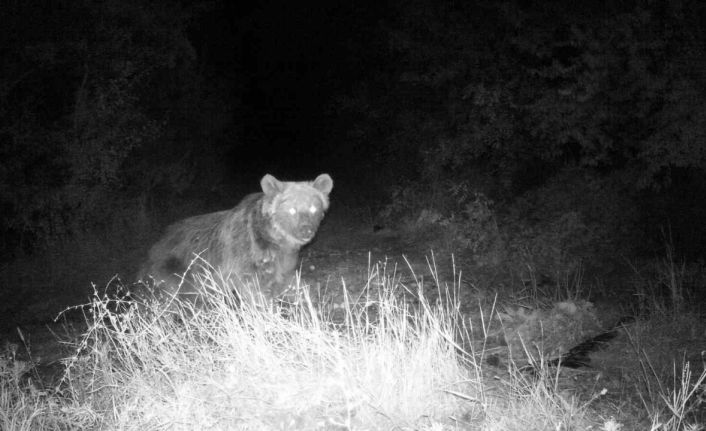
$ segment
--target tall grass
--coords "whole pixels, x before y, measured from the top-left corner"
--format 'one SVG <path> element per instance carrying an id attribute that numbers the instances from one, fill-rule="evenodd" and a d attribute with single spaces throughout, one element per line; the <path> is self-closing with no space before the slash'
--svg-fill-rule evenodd
<path id="1" fill-rule="evenodd" d="M 706 419 L 706 365 L 702 350 L 700 363 L 691 363 L 684 357 L 688 348 L 678 348 L 684 356 L 680 358 L 674 357 L 677 352 L 668 352 L 669 345 L 654 346 L 655 341 L 667 338 L 663 335 L 670 332 L 679 334 L 668 338 L 689 337 L 684 327 L 687 320 L 675 321 L 673 316 L 659 316 L 648 322 L 639 322 L 635 328 L 626 331 L 631 346 L 635 353 L 631 362 L 635 363 L 634 384 L 635 392 L 648 416 L 651 423 L 650 431 L 675 431 L 686 430 L 691 431 L 706 430 L 704 423 Z M 649 328 L 657 325 L 659 318 L 663 319 L 659 328 Z M 681 340 L 681 344 L 686 344 L 687 340 Z"/>
<path id="2" fill-rule="evenodd" d="M 87 330 L 76 346 L 75 354 L 66 360 L 66 372 L 58 386 L 39 391 L 24 381 L 21 363 L 8 359 L 0 362 L 0 430 L 67 430 L 72 429 L 163 430 L 454 430 L 458 429 L 519 430 L 620 429 L 619 423 L 597 416 L 592 409 L 593 401 L 567 395 L 557 386 L 559 369 L 540 367 L 534 376 L 523 375 L 511 361 L 504 370 L 485 365 L 489 329 L 496 321 L 493 310 L 479 310 L 482 328 L 473 328 L 469 318 L 460 314 L 459 294 L 460 277 L 453 276 L 454 286 L 443 285 L 432 261 L 429 268 L 438 290 L 437 300 L 428 300 L 421 294 L 422 282 L 410 267 L 416 286 L 403 286 L 394 269 L 391 274 L 385 264 L 370 265 L 364 287 L 353 290 L 342 279 L 340 308 L 311 298 L 301 280 L 297 280 L 299 296 L 294 304 L 272 302 L 263 298 L 253 286 L 234 285 L 216 273 L 205 271 L 198 281 L 204 296 L 198 304 L 177 296 L 167 303 L 143 298 L 139 304 L 128 302 L 116 305 L 114 300 L 97 294 L 87 310 Z M 693 384 L 665 397 L 669 410 L 659 410 L 659 418 L 687 416 L 689 404 L 699 393 Z M 668 428 L 653 428 L 672 431 L 683 428 L 684 420 Z"/>
<path id="3" fill-rule="evenodd" d="M 413 308 L 399 300 L 384 273 L 371 274 L 370 281 L 386 287 L 376 292 L 369 289 L 362 301 L 353 300 L 344 288 L 345 316 L 339 323 L 325 318 L 326 313 L 305 294 L 298 305 L 272 304 L 257 296 L 238 298 L 219 275 L 206 271 L 200 280 L 205 304 L 199 308 L 177 297 L 169 307 L 150 301 L 121 315 L 110 313 L 102 300 L 94 303 L 93 315 L 97 317 L 67 373 L 66 381 L 74 398 L 100 412 L 102 426 L 120 429 L 146 428 L 171 429 L 376 429 L 429 427 L 448 422 L 469 410 L 469 394 L 477 391 L 453 341 L 456 330 L 446 308 L 422 302 L 422 307 Z"/>

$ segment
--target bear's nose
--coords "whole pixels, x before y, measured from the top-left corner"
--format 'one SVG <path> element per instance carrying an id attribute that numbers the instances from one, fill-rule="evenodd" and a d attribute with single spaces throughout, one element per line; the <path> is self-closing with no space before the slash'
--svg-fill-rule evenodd
<path id="1" fill-rule="evenodd" d="M 314 233 L 314 229 L 313 225 L 309 224 L 305 224 L 300 227 L 300 232 L 302 237 L 307 238 L 307 239 L 313 237 Z"/>

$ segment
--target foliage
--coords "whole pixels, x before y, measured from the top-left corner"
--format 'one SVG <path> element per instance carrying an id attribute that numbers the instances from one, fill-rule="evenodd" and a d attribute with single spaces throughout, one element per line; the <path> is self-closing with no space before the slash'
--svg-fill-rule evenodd
<path id="1" fill-rule="evenodd" d="M 482 267 L 489 271 L 485 276 L 496 277 L 497 272 L 506 273 L 505 279 L 515 277 L 509 284 L 519 280 L 557 283 L 581 276 L 585 270 L 593 275 L 610 273 L 625 256 L 636 255 L 638 245 L 645 245 L 646 240 L 637 241 L 640 232 L 635 225 L 639 216 L 635 204 L 619 181 L 587 174 L 576 168 L 561 171 L 541 186 L 527 191 L 508 201 L 497 203 L 468 181 L 454 183 L 450 180 L 427 184 L 412 181 L 403 186 L 391 187 L 392 201 L 379 212 L 386 225 L 403 229 L 407 236 L 416 235 L 416 240 L 429 240 L 434 248 L 462 255 L 464 259 L 475 266 L 477 278 Z"/>
<path id="2" fill-rule="evenodd" d="M 703 29 L 696 18 L 688 15 L 693 7 L 704 12 L 695 2 L 681 2 L 663 10 L 656 4 L 639 7 L 625 1 L 603 10 L 587 4 L 577 8 L 561 2 L 548 2 L 546 7 L 521 6 L 519 2 L 489 3 L 482 6 L 466 3 L 416 1 L 406 3 L 399 9 L 400 17 L 389 29 L 390 51 L 401 66 L 386 76 L 392 91 L 381 95 L 372 106 L 391 106 L 387 100 L 424 101 L 424 104 L 400 103 L 392 115 L 396 122 L 389 134 L 394 147 L 414 146 L 422 156 L 420 167 L 425 176 L 433 179 L 443 174 L 463 177 L 470 167 L 491 173 L 510 189 L 526 187 L 526 171 L 548 169 L 542 180 L 564 166 L 578 166 L 621 175 L 626 183 L 638 188 L 660 185 L 669 181 L 671 168 L 706 168 L 704 105 L 703 96 L 704 68 L 689 59 L 703 55 Z"/>
<path id="3" fill-rule="evenodd" d="M 565 276 L 585 269 L 600 269 L 600 273 L 604 274 L 614 269 L 621 256 L 632 255 L 636 252 L 638 230 L 635 226 L 638 215 L 633 201 L 619 182 L 594 175 L 583 175 L 579 169 L 569 169 L 558 173 L 542 186 L 519 195 L 499 218 L 499 222 L 508 239 L 508 246 L 515 261 L 527 270 L 559 280 Z"/>
<path id="4" fill-rule="evenodd" d="M 692 190 L 693 184 L 703 184 L 706 171 L 705 69 L 698 59 L 706 56 L 702 42 L 706 37 L 706 28 L 701 24 L 706 8 L 697 1 L 644 3 L 621 1 L 602 6 L 551 1 L 538 4 L 515 1 L 482 3 L 413 0 L 399 3 L 395 13 L 383 26 L 387 34 L 389 63 L 357 87 L 347 101 L 360 102 L 339 105 L 341 112 L 356 114 L 356 145 L 368 145 L 378 167 L 394 167 L 391 213 L 401 213 L 400 206 L 419 215 L 421 208 L 433 208 L 448 218 L 462 219 L 464 200 L 446 193 L 450 185 L 466 184 L 471 192 L 482 192 L 510 214 L 505 224 L 534 245 L 538 254 L 560 255 L 587 246 L 608 250 L 619 241 L 641 229 L 653 236 L 669 222 L 675 229 L 675 237 L 693 239 L 693 219 L 704 211 L 672 209 L 681 201 L 684 208 L 702 205 L 692 198 L 673 194 L 676 189 Z M 532 206 L 531 222 L 519 215 Z M 585 191 L 591 202 L 580 202 Z M 445 202 L 457 198 L 456 205 Z"/>
<path id="5" fill-rule="evenodd" d="M 163 180 L 160 166 L 147 170 L 145 154 L 154 153 L 158 148 L 172 145 L 166 132 L 173 121 L 180 120 L 165 106 L 188 96 L 183 84 L 195 80 L 191 64 L 196 57 L 185 30 L 193 12 L 173 3 L 152 2 L 148 7 L 139 0 L 96 2 L 87 0 L 61 2 L 53 8 L 40 7 L 39 2 L 16 3 L 2 10 L 7 25 L 2 31 L 5 35 L 0 65 L 0 147 L 3 163 L 0 173 L 0 204 L 4 213 L 0 227 L 6 242 L 2 250 L 8 254 L 19 247 L 26 250 L 94 228 L 105 227 L 122 207 L 115 193 L 127 193 L 139 198 L 138 185 L 153 185 Z M 174 168 L 172 178 L 180 179 L 179 169 Z"/>

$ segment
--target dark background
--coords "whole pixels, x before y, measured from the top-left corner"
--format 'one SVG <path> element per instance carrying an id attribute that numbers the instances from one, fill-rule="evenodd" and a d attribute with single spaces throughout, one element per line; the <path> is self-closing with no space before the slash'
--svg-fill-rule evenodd
<path id="1" fill-rule="evenodd" d="M 459 253 L 472 249 L 471 262 L 486 250 L 502 248 L 507 261 L 518 263 L 519 249 L 528 250 L 544 273 L 556 275 L 561 262 L 546 257 L 552 253 L 594 263 L 598 274 L 608 274 L 615 268 L 601 263 L 660 255 L 666 246 L 687 263 L 702 263 L 706 241 L 704 167 L 706 163 L 706 6 L 700 1 L 443 1 L 437 0 L 381 1 L 265 2 L 104 0 L 4 1 L 0 10 L 0 242 L 2 311 L 8 316 L 28 303 L 38 308 L 29 315 L 44 313 L 47 295 L 84 291 L 90 280 L 102 285 L 113 273 L 130 274 L 165 224 L 192 214 L 231 207 L 268 172 L 282 179 L 312 179 L 323 171 L 334 177 L 333 207 L 368 216 L 371 226 L 448 228 L 452 248 Z"/>

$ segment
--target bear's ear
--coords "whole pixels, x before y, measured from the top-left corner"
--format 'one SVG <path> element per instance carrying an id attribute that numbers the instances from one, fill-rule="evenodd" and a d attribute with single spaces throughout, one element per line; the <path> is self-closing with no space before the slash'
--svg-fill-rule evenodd
<path id="1" fill-rule="evenodd" d="M 283 189 L 283 184 L 273 176 L 267 173 L 261 180 L 260 184 L 263 192 L 267 195 L 273 195 L 278 193 Z"/>
<path id="2" fill-rule="evenodd" d="M 315 179 L 312 186 L 324 194 L 328 195 L 332 189 L 333 185 L 333 182 L 331 178 L 328 174 L 321 174 Z"/>

